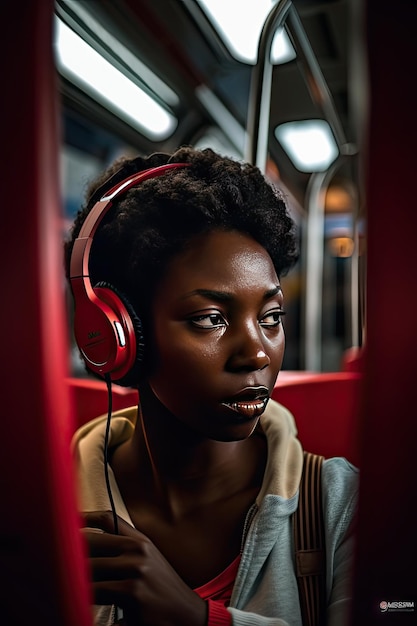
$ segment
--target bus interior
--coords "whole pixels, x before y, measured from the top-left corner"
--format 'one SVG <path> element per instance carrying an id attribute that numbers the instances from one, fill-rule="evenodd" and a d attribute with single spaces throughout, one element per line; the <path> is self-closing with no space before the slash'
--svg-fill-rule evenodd
<path id="1" fill-rule="evenodd" d="M 382 601 L 417 603 L 415 571 L 417 514 L 413 502 L 417 487 L 416 454 L 417 429 L 415 416 L 417 334 L 414 329 L 415 239 L 414 147 L 417 139 L 413 116 L 417 110 L 411 70 L 416 59 L 417 4 L 404 0 L 392 4 L 373 0 L 284 0 L 255 2 L 192 0 L 6 0 L 2 3 L 4 78 L 2 121 L 4 144 L 3 189 L 6 196 L 1 250 L 3 283 L 6 287 L 2 317 L 3 370 L 2 383 L 6 436 L 1 475 L 5 505 L 0 526 L 5 624 L 24 625 L 28 620 L 21 598 L 44 626 L 91 626 L 88 575 L 78 525 L 69 443 L 76 427 L 107 410 L 106 385 L 87 376 L 71 334 L 71 301 L 63 277 L 62 242 L 79 207 L 88 181 L 118 156 L 171 151 L 184 144 L 210 148 L 256 165 L 284 192 L 299 233 L 301 255 L 296 267 L 282 280 L 286 303 L 286 353 L 273 395 L 294 413 L 303 446 L 327 456 L 344 455 L 361 469 L 361 484 L 352 625 L 415 624 L 416 612 L 381 614 Z M 135 390 L 114 387 L 115 410 L 137 402 Z"/>

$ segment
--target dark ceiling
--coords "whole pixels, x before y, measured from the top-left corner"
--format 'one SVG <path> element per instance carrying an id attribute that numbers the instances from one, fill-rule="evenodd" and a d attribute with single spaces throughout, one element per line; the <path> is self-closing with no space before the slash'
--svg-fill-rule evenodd
<path id="1" fill-rule="evenodd" d="M 252 67 L 235 60 L 227 50 L 194 0 L 88 0 L 85 4 L 113 34 L 153 69 L 181 97 L 178 112 L 180 122 L 174 136 L 164 143 L 163 148 L 173 149 L 179 144 L 195 141 L 204 128 L 211 124 L 210 114 L 197 96 L 196 89 L 203 85 L 219 99 L 241 126 L 246 127 L 247 123 Z M 354 0 L 294 0 L 293 4 L 328 88 L 345 142 L 351 146 L 357 143 L 357 113 L 352 95 L 355 89 L 353 58 L 358 63 L 354 47 L 360 26 L 355 21 Z M 323 117 L 323 112 L 309 90 L 303 67 L 298 60 L 274 67 L 272 86 L 268 144 L 270 156 L 277 166 L 283 181 L 299 202 L 303 202 L 309 175 L 295 169 L 274 136 L 274 128 L 285 121 Z M 143 150 L 149 150 L 149 143 L 144 139 L 140 143 Z M 346 174 L 350 177 L 350 165 Z M 65 5 L 64 0 L 57 4 Z"/>

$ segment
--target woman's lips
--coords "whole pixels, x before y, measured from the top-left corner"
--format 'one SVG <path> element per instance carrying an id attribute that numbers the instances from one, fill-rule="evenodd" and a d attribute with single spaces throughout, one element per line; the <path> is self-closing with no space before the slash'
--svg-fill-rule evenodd
<path id="1" fill-rule="evenodd" d="M 224 401 L 222 404 L 234 412 L 247 419 L 252 419 L 261 415 L 264 411 L 269 398 L 269 393 L 267 387 L 249 387 L 242 390 L 227 401 Z"/>
<path id="2" fill-rule="evenodd" d="M 241 401 L 227 402 L 221 403 L 236 413 L 248 419 L 252 419 L 259 416 L 265 411 L 266 405 L 268 401 L 268 397 L 256 400 L 248 401 Z"/>

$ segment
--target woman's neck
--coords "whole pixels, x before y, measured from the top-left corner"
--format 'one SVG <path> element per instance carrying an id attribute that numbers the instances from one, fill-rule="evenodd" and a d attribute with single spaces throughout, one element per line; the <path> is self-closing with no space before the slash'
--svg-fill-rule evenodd
<path id="1" fill-rule="evenodd" d="M 208 439 L 193 431 L 174 416 L 163 406 L 148 387 L 142 387 L 140 391 L 140 404 L 136 426 L 132 438 L 115 451 L 112 463 L 118 482 L 122 481 L 122 490 L 139 489 L 143 497 L 150 498 L 173 511 L 184 507 L 199 506 L 233 496 L 234 494 L 247 489 L 257 489 L 261 484 L 266 458 L 266 444 L 263 436 L 256 434 L 243 441 L 221 442 Z"/>

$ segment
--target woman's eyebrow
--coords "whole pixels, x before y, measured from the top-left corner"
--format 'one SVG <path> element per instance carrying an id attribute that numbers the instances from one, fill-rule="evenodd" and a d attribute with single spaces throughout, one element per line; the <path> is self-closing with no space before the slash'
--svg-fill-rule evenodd
<path id="1" fill-rule="evenodd" d="M 184 299 L 195 296 L 200 296 L 215 300 L 221 302 L 228 302 L 233 300 L 233 293 L 218 290 L 206 289 L 196 289 L 183 295 L 181 299 Z M 263 297 L 265 301 L 279 294 L 283 295 L 281 287 L 278 285 L 266 291 Z"/>
<path id="2" fill-rule="evenodd" d="M 183 295 L 181 299 L 184 299 L 195 296 L 201 296 L 205 297 L 209 299 L 213 299 L 222 302 L 227 302 L 233 300 L 233 295 L 229 292 L 207 289 L 196 289 Z"/>
<path id="3" fill-rule="evenodd" d="M 280 285 L 276 285 L 275 287 L 269 290 L 264 294 L 264 298 L 267 299 L 271 298 L 279 294 L 279 295 L 283 296 L 283 292 L 281 287 Z"/>

